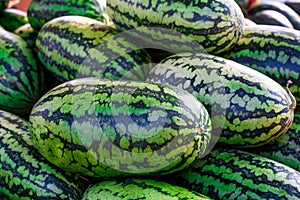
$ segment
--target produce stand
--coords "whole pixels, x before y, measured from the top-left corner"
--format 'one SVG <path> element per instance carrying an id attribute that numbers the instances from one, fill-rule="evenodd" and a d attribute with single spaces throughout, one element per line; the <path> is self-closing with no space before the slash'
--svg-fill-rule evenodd
<path id="1" fill-rule="evenodd" d="M 189 1 L 119 0 L 0 0 L 0 199 L 64 199 L 103 200 L 144 199 L 148 200 L 213 199 L 219 200 L 252 199 L 264 200 L 275 199 L 300 199 L 300 0 L 193 0 Z"/>

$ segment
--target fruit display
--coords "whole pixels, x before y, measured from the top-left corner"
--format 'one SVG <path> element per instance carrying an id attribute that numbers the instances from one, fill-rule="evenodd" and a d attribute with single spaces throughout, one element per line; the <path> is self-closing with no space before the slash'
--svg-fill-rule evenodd
<path id="1" fill-rule="evenodd" d="M 300 108 L 300 15 L 300 2 L 296 0 L 215 0 L 186 1 L 112 0 L 61 1 L 55 0 L 31 0 L 26 2 L 27 8 L 20 9 L 16 1 L 0 0 L 0 199 L 10 200 L 69 199 L 83 200 L 108 199 L 112 200 L 125 199 L 169 200 L 198 199 L 234 200 L 239 199 L 300 199 Z"/>

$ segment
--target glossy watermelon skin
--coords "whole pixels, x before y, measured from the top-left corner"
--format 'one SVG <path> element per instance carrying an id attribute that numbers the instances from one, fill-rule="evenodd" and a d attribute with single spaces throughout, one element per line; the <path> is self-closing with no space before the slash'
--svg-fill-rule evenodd
<path id="1" fill-rule="evenodd" d="M 152 84 L 144 82 L 126 81 L 115 81 L 107 79 L 91 78 L 83 78 L 64 83 L 51 90 L 40 99 L 30 113 L 31 135 L 35 144 L 41 153 L 53 164 L 70 172 L 92 177 L 118 177 L 131 175 L 136 176 L 143 175 L 166 174 L 174 172 L 186 167 L 198 157 L 202 157 L 210 141 L 211 135 L 211 125 L 209 116 L 203 105 L 193 96 L 183 90 L 160 84 Z"/>
<path id="2" fill-rule="evenodd" d="M 125 32 L 135 29 L 135 31 L 130 31 L 127 33 L 143 42 L 158 48 L 167 49 L 176 53 L 184 51 L 204 50 L 213 54 L 218 54 L 231 49 L 241 36 L 243 32 L 243 23 L 244 17 L 242 12 L 237 3 L 232 0 L 220 0 L 180 1 L 176 0 L 168 1 L 164 0 L 154 1 L 144 0 L 140 1 L 128 0 L 111 0 L 107 2 L 107 12 L 110 18 L 118 29 Z"/>
<path id="3" fill-rule="evenodd" d="M 221 145 L 237 148 L 244 148 L 261 146 L 275 139 L 286 132 L 291 125 L 296 102 L 292 94 L 276 82 L 263 74 L 250 68 L 233 61 L 217 56 L 200 53 L 183 53 L 170 56 L 164 59 L 151 70 L 148 81 L 152 82 L 168 84 L 185 90 L 192 94 L 202 103 L 203 103 L 209 112 L 212 120 L 214 137 L 213 141 Z"/>
<path id="4" fill-rule="evenodd" d="M 30 125 L 29 122 L 11 113 L 0 110 L 0 156 L 1 160 L 0 167 L 0 193 L 1 199 L 47 199 L 51 200 L 58 199 L 80 199 L 87 185 L 84 180 L 75 175 L 68 175 L 64 172 L 51 164 L 40 154 L 33 144 L 30 135 L 29 129 Z"/>

